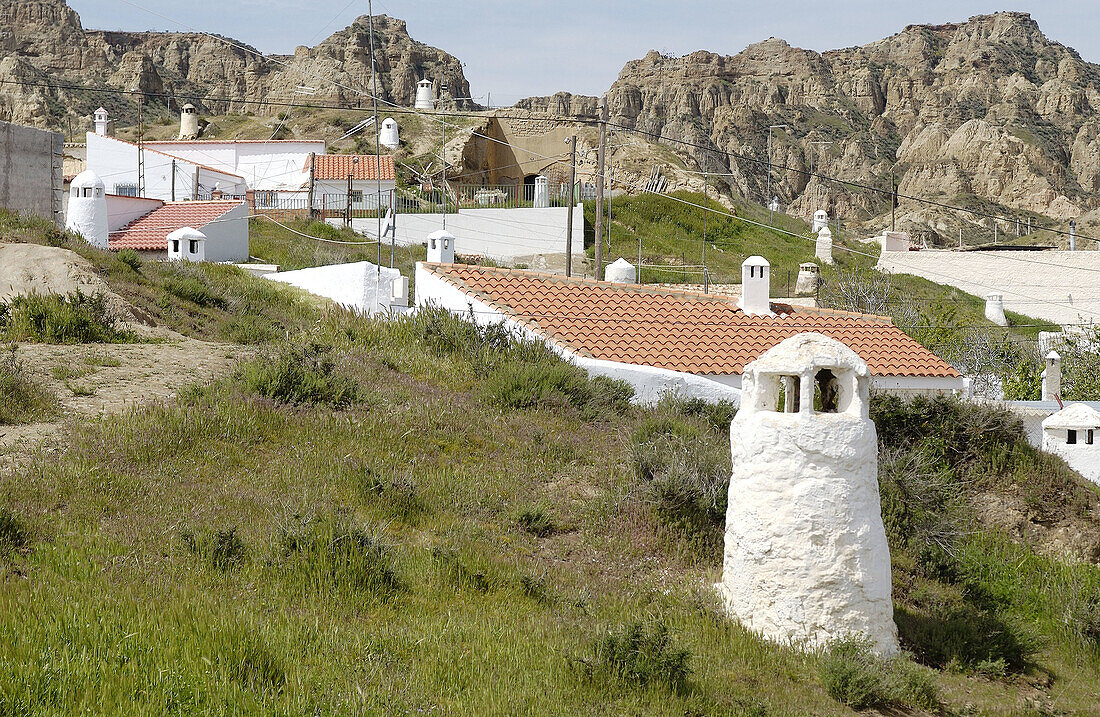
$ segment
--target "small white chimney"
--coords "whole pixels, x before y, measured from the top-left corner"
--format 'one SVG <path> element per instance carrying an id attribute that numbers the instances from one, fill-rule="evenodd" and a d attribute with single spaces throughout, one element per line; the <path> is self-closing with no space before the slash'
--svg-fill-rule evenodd
<path id="1" fill-rule="evenodd" d="M 198 138 L 199 134 L 199 128 L 197 108 L 192 103 L 187 103 L 181 109 L 180 131 L 178 136 L 178 140 L 194 140 Z"/>
<path id="2" fill-rule="evenodd" d="M 815 211 L 813 216 L 812 231 L 815 233 L 828 226 L 829 218 L 827 212 L 822 209 Z"/>
<path id="3" fill-rule="evenodd" d="M 547 177 L 540 175 L 535 177 L 533 200 L 532 204 L 533 208 L 547 208 L 550 206 L 549 181 Z"/>
<path id="4" fill-rule="evenodd" d="M 764 315 L 773 316 L 770 305 L 770 263 L 761 256 L 751 256 L 742 263 L 742 295 L 738 305 L 746 315 Z"/>
<path id="5" fill-rule="evenodd" d="M 107 136 L 108 132 L 108 114 L 106 109 L 100 106 L 94 113 L 94 120 L 95 134 L 102 136 Z"/>
<path id="6" fill-rule="evenodd" d="M 795 295 L 809 295 L 815 293 L 820 279 L 820 270 L 817 264 L 812 262 L 807 262 L 800 264 L 796 282 L 795 291 Z"/>
<path id="7" fill-rule="evenodd" d="M 379 144 L 390 149 L 394 149 L 398 147 L 400 143 L 399 138 L 399 128 L 397 122 L 391 117 L 383 120 L 380 127 L 379 136 Z"/>
<path id="8" fill-rule="evenodd" d="M 444 230 L 438 230 L 428 235 L 427 240 L 427 262 L 432 263 L 439 263 L 450 264 L 454 263 L 455 251 L 455 236 Z"/>
<path id="9" fill-rule="evenodd" d="M 430 110 L 435 108 L 433 88 L 433 84 L 431 80 L 424 78 L 417 83 L 414 107 L 416 109 L 426 109 Z"/>
<path id="10" fill-rule="evenodd" d="M 391 295 L 391 307 L 409 307 L 409 282 L 408 277 L 398 275 L 392 282 Z"/>
<path id="11" fill-rule="evenodd" d="M 833 264 L 832 248 L 833 244 L 831 231 L 827 225 L 818 232 L 815 250 L 815 257 L 824 264 Z"/>
<path id="12" fill-rule="evenodd" d="M 167 235 L 167 255 L 169 260 L 199 262 L 205 261 L 205 242 L 207 238 L 205 234 L 191 227 L 184 227 L 174 231 Z"/>
<path id="13" fill-rule="evenodd" d="M 605 268 L 605 280 L 612 283 L 631 284 L 637 283 L 636 268 L 626 260 L 621 257 Z"/>
<path id="14" fill-rule="evenodd" d="M 991 293 L 986 295 L 985 316 L 987 319 L 1000 326 L 1007 326 L 1008 322 L 1004 311 L 1003 300 L 1003 295 L 999 293 Z"/>
<path id="15" fill-rule="evenodd" d="M 1052 350 L 1046 355 L 1044 361 L 1045 367 L 1041 375 L 1042 381 L 1041 397 L 1043 401 L 1056 401 L 1060 395 L 1061 363 L 1061 357 L 1056 351 Z"/>

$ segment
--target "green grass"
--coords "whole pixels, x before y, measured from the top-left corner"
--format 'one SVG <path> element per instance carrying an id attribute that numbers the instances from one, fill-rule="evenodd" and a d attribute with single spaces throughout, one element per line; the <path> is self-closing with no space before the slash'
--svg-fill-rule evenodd
<path id="1" fill-rule="evenodd" d="M 87 295 L 77 292 L 68 296 L 31 294 L 12 298 L 7 304 L 0 305 L 0 336 L 9 341 L 24 341 L 61 344 L 94 343 L 117 343 L 133 341 L 135 337 L 128 329 L 122 328 L 118 319 L 112 315 L 105 298 L 101 294 Z"/>
<path id="2" fill-rule="evenodd" d="M 287 271 L 332 264 L 366 261 L 378 263 L 378 244 L 346 228 L 337 228 L 322 222 L 308 222 L 300 220 L 280 222 L 300 233 L 320 238 L 325 241 L 307 239 L 264 219 L 252 219 L 250 223 L 250 254 L 262 262 L 280 265 L 281 271 Z M 414 262 L 425 260 L 426 248 L 419 246 L 399 246 L 395 247 L 394 266 L 412 281 Z M 382 265 L 390 266 L 390 245 L 384 242 L 381 248 Z M 349 242 L 341 244 L 330 242 Z"/>
<path id="3" fill-rule="evenodd" d="M 57 408 L 57 397 L 32 377 L 17 356 L 18 347 L 11 343 L 0 357 L 0 426 L 24 423 L 45 419 L 53 415 Z"/>

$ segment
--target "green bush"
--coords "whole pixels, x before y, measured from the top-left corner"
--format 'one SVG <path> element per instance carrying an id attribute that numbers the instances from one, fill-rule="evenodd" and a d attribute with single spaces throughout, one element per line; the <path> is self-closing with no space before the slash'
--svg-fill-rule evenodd
<path id="1" fill-rule="evenodd" d="M 557 527 L 552 516 L 546 509 L 541 506 L 536 506 L 522 510 L 517 519 L 521 527 L 527 532 L 538 537 L 545 537 L 551 535 L 557 531 Z"/>
<path id="2" fill-rule="evenodd" d="M 140 255 L 133 249 L 124 249 L 118 252 L 117 257 L 119 261 L 135 271 L 139 271 L 142 265 L 142 260 Z"/>
<path id="3" fill-rule="evenodd" d="M 600 376 L 590 379 L 584 370 L 559 359 L 529 363 L 507 363 L 489 374 L 482 385 L 483 392 L 489 402 L 502 408 L 516 409 L 572 407 L 580 411 L 584 418 L 588 419 L 627 412 L 634 391 L 627 383 Z"/>
<path id="4" fill-rule="evenodd" d="M 460 589 L 469 589 L 482 593 L 488 592 L 492 586 L 492 582 L 485 572 L 469 566 L 459 553 L 452 549 L 446 549 L 438 546 L 432 548 L 431 555 L 432 563 L 444 578 L 453 586 Z"/>
<path id="5" fill-rule="evenodd" d="M 194 531 L 186 529 L 180 534 L 185 545 L 191 552 L 200 557 L 216 569 L 225 570 L 236 566 L 243 562 L 246 552 L 246 547 L 242 539 L 238 534 L 235 526 L 224 529 Z"/>
<path id="6" fill-rule="evenodd" d="M 280 558 L 293 561 L 314 589 L 324 592 L 334 589 L 348 589 L 370 593 L 382 598 L 390 598 L 405 589 L 397 571 L 393 548 L 379 536 L 364 526 L 351 525 L 335 517 L 326 519 L 295 517 L 279 528 L 276 543 Z"/>
<path id="7" fill-rule="evenodd" d="M 362 474 L 362 489 L 365 494 L 376 496 L 386 512 L 390 515 L 409 523 L 414 522 L 428 509 L 410 472 L 400 475 L 395 474 L 389 478 L 384 478 L 369 467 Z"/>
<path id="8" fill-rule="evenodd" d="M 846 639 L 832 642 L 819 660 L 819 675 L 828 694 L 838 701 L 856 710 L 872 708 L 911 707 L 932 710 L 939 709 L 938 690 L 931 672 L 916 665 L 904 658 L 885 659 L 874 654 L 865 641 Z"/>
<path id="9" fill-rule="evenodd" d="M 674 646 L 667 625 L 655 622 L 635 622 L 629 625 L 611 631 L 593 640 L 590 657 L 582 658 L 570 658 L 570 664 L 585 678 L 609 677 L 636 687 L 644 687 L 650 684 L 662 684 L 675 691 L 684 691 L 691 674 L 691 654 L 689 650 Z"/>
<path id="10" fill-rule="evenodd" d="M 214 292 L 206 281 L 198 275 L 170 275 L 164 279 L 163 288 L 168 293 L 203 307 L 225 308 L 227 300 Z"/>
<path id="11" fill-rule="evenodd" d="M 56 408 L 57 399 L 50 391 L 29 377 L 23 365 L 16 357 L 17 346 L 14 343 L 0 360 L 0 425 L 10 425 L 38 420 L 51 414 Z"/>
<path id="12" fill-rule="evenodd" d="M 6 507 L 0 507 L 0 555 L 25 548 L 30 545 L 30 531 L 22 517 Z"/>
<path id="13" fill-rule="evenodd" d="M 281 403 L 294 404 L 323 404 L 336 408 L 346 407 L 357 399 L 359 391 L 357 383 L 350 378 L 336 373 L 334 362 L 330 355 L 331 348 L 315 343 L 302 346 L 285 346 L 269 355 L 261 357 L 244 365 L 239 371 L 239 378 L 248 390 Z"/>
<path id="14" fill-rule="evenodd" d="M 1030 658 L 1041 646 L 1036 636 L 1024 626 L 1003 617 L 993 610 L 985 610 L 971 604 L 965 603 L 929 607 L 920 612 L 901 606 L 895 607 L 895 618 L 900 635 L 908 647 L 922 663 L 935 667 L 989 674 L 991 665 L 999 666 L 993 672 L 1018 672 L 1026 668 Z"/>
<path id="15" fill-rule="evenodd" d="M 14 297 L 0 313 L 0 332 L 11 340 L 63 344 L 127 342 L 133 340 L 133 334 L 116 328 L 117 320 L 111 314 L 105 299 L 101 294 L 89 295 L 78 292 L 65 296 L 36 294 Z"/>

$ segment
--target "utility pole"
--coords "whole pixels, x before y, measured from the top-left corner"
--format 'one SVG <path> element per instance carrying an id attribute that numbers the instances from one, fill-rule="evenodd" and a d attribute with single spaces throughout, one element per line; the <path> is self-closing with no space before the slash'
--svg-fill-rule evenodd
<path id="1" fill-rule="evenodd" d="M 200 168 L 197 166 L 195 166 L 193 177 L 193 193 L 192 199 L 197 201 L 199 199 L 200 177 Z"/>
<path id="2" fill-rule="evenodd" d="M 566 246 L 565 273 L 567 277 L 571 275 L 572 245 L 573 218 L 575 198 L 574 196 L 576 176 L 576 146 L 577 138 L 574 134 L 568 141 L 570 144 L 570 179 L 566 234 Z"/>
<path id="3" fill-rule="evenodd" d="M 898 204 L 897 191 L 897 185 L 895 176 L 892 169 L 891 176 L 891 183 L 892 187 L 891 200 L 891 230 L 892 232 L 896 231 L 896 209 Z"/>
<path id="4" fill-rule="evenodd" d="M 311 151 L 309 161 L 309 175 L 307 200 L 308 204 L 307 211 L 307 218 L 312 221 L 316 218 L 314 206 L 315 202 L 315 171 L 316 153 Z"/>
<path id="5" fill-rule="evenodd" d="M 171 162 L 171 201 L 176 202 L 176 161 L 174 158 Z"/>
<path id="6" fill-rule="evenodd" d="M 353 169 L 347 174 L 347 192 L 345 214 L 345 224 L 348 228 L 352 226 L 352 209 L 353 187 L 353 179 L 355 168 L 358 163 L 358 156 L 352 159 Z"/>
<path id="7" fill-rule="evenodd" d="M 145 177 L 143 137 L 143 116 L 144 96 L 139 94 L 138 101 L 139 118 L 138 139 L 138 185 L 137 194 L 140 198 L 145 196 Z"/>
<path id="8" fill-rule="evenodd" d="M 372 79 L 373 113 L 376 145 L 375 164 L 376 183 L 375 204 L 375 212 L 377 216 L 377 260 L 376 265 L 379 276 L 381 267 L 382 225 L 381 198 L 381 174 L 378 114 L 378 99 L 377 76 L 374 53 L 373 30 L 373 20 L 372 1 L 368 0 L 368 13 L 370 56 L 372 68 Z M 378 284 L 376 281 L 376 293 Z M 391 267 L 393 262 L 391 257 Z"/>
<path id="9" fill-rule="evenodd" d="M 708 177 L 707 166 L 704 159 L 704 185 L 703 190 L 704 197 L 703 208 L 703 228 L 702 243 L 701 262 L 705 269 L 706 251 L 706 244 L 707 222 L 709 210 L 708 203 Z"/>
<path id="10" fill-rule="evenodd" d="M 595 240 L 594 245 L 595 269 L 596 280 L 602 278 L 603 257 L 602 252 L 603 239 L 604 197 L 606 142 L 608 112 L 606 94 L 601 100 L 599 138 L 597 157 L 597 176 L 596 215 L 594 229 Z"/>
<path id="11" fill-rule="evenodd" d="M 441 80 L 440 95 L 440 102 L 442 126 L 441 165 L 442 163 L 442 179 L 441 183 L 443 195 L 443 206 L 442 229 L 446 231 L 446 222 L 448 198 L 446 170 L 447 166 L 445 154 L 446 136 L 445 101 L 446 82 L 445 77 Z"/>
<path id="12" fill-rule="evenodd" d="M 779 124 L 777 125 L 769 125 L 767 137 L 767 191 L 766 202 L 770 209 L 772 202 L 772 191 L 771 187 L 772 169 L 772 163 L 771 159 L 772 155 L 771 148 L 772 143 L 771 139 L 772 135 L 772 130 L 778 128 L 787 128 L 787 124 Z M 774 211 L 771 211 L 772 222 L 774 219 Z"/>

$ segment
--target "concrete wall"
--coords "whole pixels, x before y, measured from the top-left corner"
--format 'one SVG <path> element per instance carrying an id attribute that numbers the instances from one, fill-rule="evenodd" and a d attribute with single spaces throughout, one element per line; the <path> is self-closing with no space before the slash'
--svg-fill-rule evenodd
<path id="1" fill-rule="evenodd" d="M 201 227 L 195 227 L 208 237 L 205 246 L 205 260 L 211 262 L 240 262 L 247 261 L 249 254 L 249 231 L 248 216 L 249 212 L 247 203 L 242 202 L 216 221 Z"/>
<path id="2" fill-rule="evenodd" d="M 169 156 L 146 146 L 145 157 L 145 197 L 168 201 L 181 201 L 192 199 L 195 193 L 194 182 L 197 168 L 200 194 L 211 192 L 216 184 L 222 192 L 244 195 L 246 188 L 241 179 L 225 172 L 198 165 L 191 161 Z M 138 184 L 138 146 L 112 138 L 87 133 L 87 166 L 98 175 L 105 185 L 108 193 L 118 194 L 118 184 Z"/>
<path id="3" fill-rule="evenodd" d="M 476 255 L 502 262 L 511 262 L 536 255 L 565 254 L 567 207 L 545 208 L 485 209 L 465 209 L 446 215 L 446 229 L 456 236 L 456 252 L 461 255 Z M 442 227 L 444 214 L 405 214 L 397 213 L 396 243 L 401 245 L 422 244 L 428 234 Z M 582 206 L 574 208 L 572 254 L 576 257 L 583 257 L 584 216 Z M 352 219 L 352 228 L 357 232 L 373 238 L 377 233 L 377 219 Z M 341 219 L 329 219 L 329 223 L 335 226 L 344 226 Z"/>
<path id="4" fill-rule="evenodd" d="M 181 141 L 147 142 L 146 146 L 176 157 L 234 174 L 242 176 L 250 189 L 259 190 L 271 190 L 301 187 L 308 182 L 308 171 L 305 166 L 310 153 L 326 154 L 325 141 L 224 142 L 201 140 L 197 141 Z"/>
<path id="5" fill-rule="evenodd" d="M 982 251 L 960 252 L 941 250 L 929 250 L 902 252 L 882 252 L 877 268 L 884 271 L 917 275 L 938 283 L 950 285 L 980 297 L 992 292 L 1002 293 L 1006 310 L 1062 324 L 1072 324 L 1080 322 L 1100 322 L 1100 252 L 1091 248 L 1087 251 Z"/>
<path id="6" fill-rule="evenodd" d="M 59 225 L 63 223 L 62 186 L 62 174 L 64 141 L 60 134 L 0 121 L 0 207 L 21 213 L 35 215 L 52 220 Z"/>
<path id="7" fill-rule="evenodd" d="M 1087 444 L 1087 437 L 1088 429 L 1077 430 L 1077 444 L 1067 444 L 1067 430 L 1061 429 L 1044 429 L 1043 443 L 1042 447 L 1044 451 L 1061 457 L 1074 470 L 1093 483 L 1100 484 L 1100 426 L 1093 428 L 1093 444 Z"/>
<path id="8" fill-rule="evenodd" d="M 315 295 L 327 298 L 342 306 L 362 314 L 373 314 L 389 311 L 394 281 L 400 279 L 400 272 L 395 269 L 379 267 L 369 262 L 352 263 L 317 267 L 293 271 L 265 274 L 264 278 L 296 286 Z"/>

